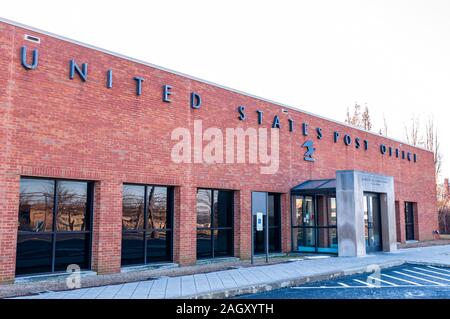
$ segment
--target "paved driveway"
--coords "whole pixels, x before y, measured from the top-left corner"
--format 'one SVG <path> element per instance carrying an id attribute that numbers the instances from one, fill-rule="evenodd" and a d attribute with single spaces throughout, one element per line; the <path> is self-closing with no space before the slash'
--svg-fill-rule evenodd
<path id="1" fill-rule="evenodd" d="M 437 298 L 450 299 L 450 268 L 407 264 L 399 267 L 394 267 L 387 269 L 383 269 L 379 272 L 375 271 L 369 274 L 348 276 L 332 280 L 323 281 L 275 291 L 263 293 L 242 296 L 237 298 L 250 299 L 258 298 L 283 299 L 364 299 L 381 298 L 386 299 Z"/>

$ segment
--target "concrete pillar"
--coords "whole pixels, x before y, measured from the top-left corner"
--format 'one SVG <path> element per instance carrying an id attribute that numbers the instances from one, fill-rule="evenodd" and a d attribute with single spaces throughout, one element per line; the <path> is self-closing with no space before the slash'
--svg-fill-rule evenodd
<path id="1" fill-rule="evenodd" d="M 345 257 L 364 256 L 366 252 L 364 237 L 364 217 L 362 196 L 357 196 L 355 193 L 356 184 L 354 173 L 344 173 L 338 170 L 336 177 L 337 222 L 338 240 L 338 255 Z"/>
<path id="2" fill-rule="evenodd" d="M 364 256 L 366 253 L 365 241 L 364 208 L 364 192 L 380 193 L 381 217 L 381 225 L 382 245 L 383 251 L 391 251 L 396 250 L 396 232 L 395 215 L 394 182 L 392 177 L 357 171 L 345 170 L 336 172 L 337 185 L 336 189 L 337 205 L 337 212 L 339 256 Z"/>
<path id="3" fill-rule="evenodd" d="M 95 183 L 95 188 L 93 235 L 92 269 L 101 274 L 115 273 L 120 272 L 121 264 L 122 217 L 122 182 L 114 180 L 103 180 Z"/>
<path id="4" fill-rule="evenodd" d="M 382 247 L 383 251 L 389 252 L 397 249 L 396 223 L 395 220 L 395 201 L 393 197 L 394 195 L 394 189 L 385 193 L 380 194 L 381 221 L 381 226 L 382 230 L 381 234 L 382 238 Z M 393 188 L 393 183 L 391 185 Z"/>
<path id="5" fill-rule="evenodd" d="M 174 262 L 182 266 L 185 265 L 192 265 L 196 263 L 196 225 L 197 221 L 196 212 L 196 187 L 182 186 L 180 187 L 175 187 L 174 201 L 175 205 L 174 210 L 174 245 L 173 249 L 174 257 L 173 255 Z"/>

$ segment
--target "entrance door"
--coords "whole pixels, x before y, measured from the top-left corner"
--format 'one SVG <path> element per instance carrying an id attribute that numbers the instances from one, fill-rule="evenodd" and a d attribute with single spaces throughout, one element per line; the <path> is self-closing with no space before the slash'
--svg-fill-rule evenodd
<path id="1" fill-rule="evenodd" d="M 268 238 L 269 252 L 281 252 L 281 233 L 280 229 L 281 219 L 281 198 L 280 194 L 268 193 L 267 198 L 267 214 L 263 215 L 262 225 L 263 224 L 262 230 L 258 230 L 257 225 L 257 216 L 255 215 L 253 216 L 254 248 L 254 254 L 264 254 L 265 252 L 266 238 Z M 268 228 L 265 226 L 268 225 Z"/>
<path id="2" fill-rule="evenodd" d="M 406 236 L 406 240 L 413 240 L 415 239 L 414 232 L 414 214 L 413 203 L 411 202 L 405 202 L 405 218 Z"/>
<path id="3" fill-rule="evenodd" d="M 365 231 L 366 251 L 369 252 L 379 251 L 382 249 L 381 234 L 381 221 L 380 202 L 380 198 L 379 194 L 371 193 L 364 193 L 364 211 Z"/>

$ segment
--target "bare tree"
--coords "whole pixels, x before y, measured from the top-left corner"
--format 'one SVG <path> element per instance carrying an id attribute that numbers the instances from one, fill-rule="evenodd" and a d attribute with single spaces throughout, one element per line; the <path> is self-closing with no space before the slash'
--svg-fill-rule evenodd
<path id="1" fill-rule="evenodd" d="M 366 104 L 363 114 L 362 112 L 361 120 L 362 128 L 363 128 L 368 131 L 370 131 L 372 128 L 372 124 L 368 108 Z"/>
<path id="2" fill-rule="evenodd" d="M 388 124 L 385 116 L 383 113 L 383 124 L 382 135 L 387 136 L 388 136 Z"/>
<path id="3" fill-rule="evenodd" d="M 424 147 L 429 150 L 433 152 L 434 156 L 434 161 L 436 178 L 438 178 L 440 174 L 442 167 L 442 160 L 443 156 L 440 152 L 440 144 L 439 142 L 437 128 L 434 121 L 434 117 L 430 117 L 425 125 L 425 130 Z"/>
<path id="4" fill-rule="evenodd" d="M 438 185 L 437 190 L 438 219 L 440 231 L 444 234 L 450 234 L 450 195 L 447 190 L 448 185 L 444 184 L 449 182 L 446 180 L 443 185 Z"/>
<path id="5" fill-rule="evenodd" d="M 408 143 L 414 146 L 418 146 L 421 142 L 420 135 L 419 137 L 420 122 L 420 118 L 417 116 L 413 115 L 412 117 L 409 125 L 405 124 L 405 137 Z"/>
<path id="6" fill-rule="evenodd" d="M 367 106 L 365 106 L 364 112 L 361 113 L 361 105 L 357 103 L 356 102 L 353 108 L 353 115 L 350 115 L 350 111 L 348 107 L 345 122 L 351 125 L 367 130 L 371 130 L 372 126 L 369 110 Z"/>

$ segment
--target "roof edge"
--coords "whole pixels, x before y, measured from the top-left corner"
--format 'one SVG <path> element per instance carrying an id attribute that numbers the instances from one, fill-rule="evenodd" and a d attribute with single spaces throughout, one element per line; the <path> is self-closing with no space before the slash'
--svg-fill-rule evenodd
<path id="1" fill-rule="evenodd" d="M 220 88 L 225 90 L 279 106 L 294 111 L 299 112 L 331 122 L 346 127 L 350 128 L 395 142 L 428 152 L 432 153 L 432 151 L 420 146 L 415 146 L 406 142 L 393 138 L 374 133 L 346 123 L 319 115 L 288 105 L 268 99 L 245 92 L 212 82 L 187 74 L 159 66 L 154 64 L 105 49 L 69 38 L 30 26 L 11 20 L 1 17 L 0 18 L 0 22 L 2 22 L 17 27 L 23 28 L 31 31 L 36 32 L 84 47 L 133 62 L 186 78 Z"/>

